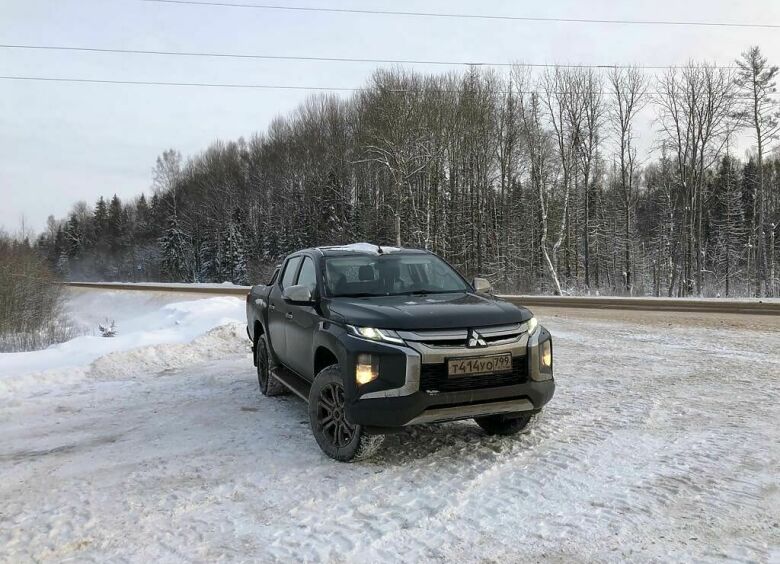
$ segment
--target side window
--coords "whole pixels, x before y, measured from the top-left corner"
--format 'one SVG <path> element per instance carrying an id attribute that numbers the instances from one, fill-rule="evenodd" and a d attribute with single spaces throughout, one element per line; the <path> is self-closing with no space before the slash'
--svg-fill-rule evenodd
<path id="1" fill-rule="evenodd" d="M 285 267 L 284 273 L 282 277 L 281 285 L 283 289 L 289 286 L 293 285 L 293 281 L 302 257 L 294 257 L 288 261 Z"/>
<path id="2" fill-rule="evenodd" d="M 297 282 L 298 285 L 304 285 L 308 287 L 313 294 L 317 286 L 316 278 L 316 273 L 314 263 L 312 259 L 308 257 L 305 257 Z"/>

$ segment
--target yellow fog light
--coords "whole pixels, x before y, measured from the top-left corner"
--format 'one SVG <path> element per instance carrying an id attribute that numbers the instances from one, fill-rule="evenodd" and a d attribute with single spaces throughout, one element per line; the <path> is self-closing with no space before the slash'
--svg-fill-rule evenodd
<path id="1" fill-rule="evenodd" d="M 551 368 L 552 364 L 552 350 L 551 341 L 547 340 L 542 343 L 541 348 L 541 362 L 542 366 L 547 368 Z"/>
<path id="2" fill-rule="evenodd" d="M 379 375 L 379 370 L 372 356 L 367 354 L 360 354 L 357 359 L 355 371 L 355 378 L 358 385 L 365 385 L 377 379 Z"/>

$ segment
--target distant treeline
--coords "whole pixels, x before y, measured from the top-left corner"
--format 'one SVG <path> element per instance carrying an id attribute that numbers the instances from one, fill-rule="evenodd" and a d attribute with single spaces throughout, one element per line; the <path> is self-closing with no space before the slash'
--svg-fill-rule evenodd
<path id="1" fill-rule="evenodd" d="M 402 69 L 378 70 L 364 89 L 347 99 L 331 96 L 314 97 L 249 141 L 218 143 L 185 162 L 174 149 L 157 158 L 151 198 L 99 200 L 92 206 L 80 202 L 64 221 L 53 220 L 37 243 L 56 270 L 72 279 L 194 281 L 256 283 L 287 253 L 302 247 L 360 241 L 421 247 L 439 253 L 467 275 L 483 274 L 503 291 L 673 295 L 775 295 L 779 292 L 776 232 L 780 217 L 780 159 L 775 152 L 778 105 L 773 97 L 776 72 L 754 47 L 740 57 L 736 71 L 694 62 L 651 79 L 640 69 L 617 68 L 607 72 L 561 66 L 535 76 L 519 66 L 508 76 L 473 69 L 460 74 L 424 75 Z M 637 114 L 645 108 L 655 116 L 654 161 L 636 154 Z M 751 139 L 751 154 L 742 161 L 733 155 L 735 138 Z"/>

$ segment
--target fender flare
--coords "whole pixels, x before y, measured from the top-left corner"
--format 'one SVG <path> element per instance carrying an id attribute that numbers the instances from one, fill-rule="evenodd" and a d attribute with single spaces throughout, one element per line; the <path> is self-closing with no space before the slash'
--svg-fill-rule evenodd
<path id="1" fill-rule="evenodd" d="M 313 377 L 316 377 L 315 366 L 316 351 L 320 348 L 324 348 L 333 354 L 341 366 L 345 366 L 347 359 L 346 351 L 340 340 L 341 336 L 347 334 L 344 329 L 330 322 L 320 320 L 318 329 L 313 339 L 311 355 L 311 368 Z"/>

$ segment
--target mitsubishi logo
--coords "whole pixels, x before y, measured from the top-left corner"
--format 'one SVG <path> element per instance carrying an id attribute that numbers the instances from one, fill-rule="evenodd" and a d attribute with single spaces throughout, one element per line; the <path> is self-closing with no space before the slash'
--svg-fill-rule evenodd
<path id="1" fill-rule="evenodd" d="M 486 347 L 487 344 L 481 334 L 474 330 L 470 330 L 467 343 L 467 348 L 475 348 Z"/>

